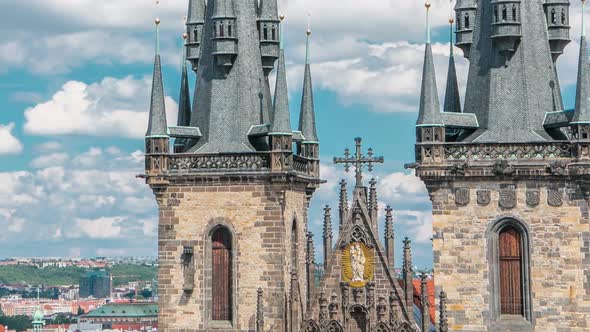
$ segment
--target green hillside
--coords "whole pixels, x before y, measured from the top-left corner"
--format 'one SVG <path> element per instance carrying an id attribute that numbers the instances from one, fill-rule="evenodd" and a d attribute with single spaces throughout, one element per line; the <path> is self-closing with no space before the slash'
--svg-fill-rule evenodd
<path id="1" fill-rule="evenodd" d="M 0 267 L 0 283 L 9 284 L 36 285 L 56 286 L 57 285 L 71 285 L 79 283 L 79 278 L 84 275 L 87 269 L 75 267 L 58 268 L 56 267 L 49 267 L 42 269 L 36 267 L 19 265 L 17 266 L 4 266 Z M 124 265 L 116 265 L 105 270 L 115 276 L 133 276 L 131 277 L 114 278 L 113 282 L 115 286 L 127 283 L 131 281 L 150 281 L 156 278 L 157 274 L 157 267 L 138 265 L 122 264 Z"/>

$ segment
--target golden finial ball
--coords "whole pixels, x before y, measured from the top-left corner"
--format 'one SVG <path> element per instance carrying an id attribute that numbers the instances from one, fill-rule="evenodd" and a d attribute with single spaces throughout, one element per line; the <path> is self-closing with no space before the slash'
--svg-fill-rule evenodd
<path id="1" fill-rule="evenodd" d="M 185 41 L 188 37 L 188 34 L 186 32 L 184 33 L 183 33 L 182 37 Z"/>
<path id="2" fill-rule="evenodd" d="M 162 22 L 161 21 L 160 18 L 156 18 L 155 20 L 155 24 L 158 25 Z"/>
<path id="3" fill-rule="evenodd" d="M 454 22 L 454 18 L 450 18 L 449 20 L 449 24 L 453 24 Z"/>
<path id="4" fill-rule="evenodd" d="M 426 9 L 430 9 L 431 5 L 431 4 L 428 0 L 425 4 Z"/>
<path id="5" fill-rule="evenodd" d="M 309 36 L 310 36 L 312 32 L 311 29 L 309 29 L 306 31 L 306 35 Z"/>
<path id="6" fill-rule="evenodd" d="M 285 18 L 285 15 L 281 14 L 279 17 L 279 18 L 282 22 Z"/>

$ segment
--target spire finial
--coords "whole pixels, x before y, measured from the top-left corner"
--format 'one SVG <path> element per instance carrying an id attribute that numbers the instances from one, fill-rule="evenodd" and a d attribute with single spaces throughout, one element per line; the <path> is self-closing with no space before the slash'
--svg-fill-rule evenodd
<path id="1" fill-rule="evenodd" d="M 427 32 L 427 38 L 426 43 L 430 44 L 431 42 L 431 30 L 429 16 L 429 12 L 431 5 L 432 4 L 428 1 L 425 2 L 426 14 Z"/>
<path id="2" fill-rule="evenodd" d="M 280 41 L 279 46 L 280 44 L 280 49 L 284 49 L 284 38 L 283 33 L 284 31 L 283 26 L 285 18 L 285 15 L 283 14 L 282 13 L 279 17 L 280 21 L 279 26 L 279 33 Z"/>
<path id="3" fill-rule="evenodd" d="M 586 32 L 585 15 L 585 6 L 586 0 L 582 0 L 582 19 L 581 36 L 584 37 L 586 36 Z"/>
<path id="4" fill-rule="evenodd" d="M 450 37 L 449 41 L 450 45 L 450 55 L 452 58 L 454 54 L 453 43 L 453 29 L 454 19 L 452 11 L 453 11 L 453 0 L 451 0 L 449 1 L 450 5 L 450 10 L 449 23 Z"/>
<path id="5" fill-rule="evenodd" d="M 310 41 L 310 37 L 312 33 L 311 26 L 311 12 L 308 12 L 308 18 L 306 34 L 306 51 L 305 64 L 310 64 L 310 47 L 309 43 Z"/>
<path id="6" fill-rule="evenodd" d="M 156 31 L 156 55 L 159 55 L 160 53 L 160 29 L 159 29 L 161 21 L 159 18 L 157 18 L 155 19 Z"/>

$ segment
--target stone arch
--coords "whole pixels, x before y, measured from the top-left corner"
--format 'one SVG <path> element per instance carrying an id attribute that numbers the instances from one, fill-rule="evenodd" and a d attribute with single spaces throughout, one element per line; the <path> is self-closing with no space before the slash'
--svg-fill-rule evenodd
<path id="1" fill-rule="evenodd" d="M 363 306 L 358 304 L 350 307 L 349 311 L 350 319 L 348 320 L 347 329 L 348 331 L 363 332 L 369 332 L 369 317 L 367 309 Z"/>
<path id="2" fill-rule="evenodd" d="M 520 218 L 513 216 L 501 216 L 490 223 L 486 231 L 487 247 L 487 256 L 489 271 L 489 288 L 490 318 L 494 321 L 501 321 L 500 284 L 500 268 L 499 264 L 500 252 L 499 244 L 501 232 L 507 228 L 515 229 L 519 235 L 521 255 L 521 273 L 522 315 L 524 319 L 530 323 L 533 323 L 532 306 L 532 299 L 530 279 L 530 266 L 532 251 L 530 237 L 531 232 L 527 224 Z"/>
<path id="3" fill-rule="evenodd" d="M 320 332 L 320 327 L 318 323 L 312 320 L 307 320 L 303 325 L 301 331 L 302 332 Z"/>
<path id="4" fill-rule="evenodd" d="M 236 323 L 238 306 L 236 293 L 238 288 L 237 252 L 239 251 L 238 246 L 239 246 L 237 234 L 232 222 L 223 217 L 219 217 L 210 220 L 203 234 L 204 252 L 204 260 L 202 272 L 202 293 L 205 299 L 204 304 L 205 323 L 208 328 L 212 324 L 218 327 L 219 321 L 213 320 L 213 293 L 212 295 L 213 283 L 212 275 L 213 267 L 213 242 L 212 240 L 214 233 L 220 229 L 224 229 L 228 232 L 230 239 L 229 245 L 231 249 L 229 253 L 231 258 L 230 265 L 231 280 L 229 293 L 231 304 L 230 303 L 231 311 L 229 315 L 232 318 L 228 321 L 223 321 L 226 326 L 235 326 Z"/>
<path id="5" fill-rule="evenodd" d="M 380 322 L 374 329 L 373 331 L 376 332 L 392 332 L 391 328 L 384 322 Z"/>
<path id="6" fill-rule="evenodd" d="M 413 330 L 410 325 L 409 323 L 405 322 L 401 324 L 400 325 L 396 332 L 413 332 Z"/>
<path id="7" fill-rule="evenodd" d="M 324 330 L 324 332 L 344 332 L 344 328 L 342 326 L 338 321 L 334 320 L 333 320 L 331 321 L 330 321 Z"/>

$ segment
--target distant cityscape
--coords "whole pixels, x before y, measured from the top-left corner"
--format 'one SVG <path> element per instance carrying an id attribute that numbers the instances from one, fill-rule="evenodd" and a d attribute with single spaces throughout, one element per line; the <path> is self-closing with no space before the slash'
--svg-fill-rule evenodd
<path id="1" fill-rule="evenodd" d="M 107 257 L 85 258 L 63 258 L 59 257 L 37 258 L 14 257 L 0 260 L 0 332 L 11 331 L 37 331 L 64 332 L 73 331 L 157 331 L 157 259 L 152 257 Z"/>

